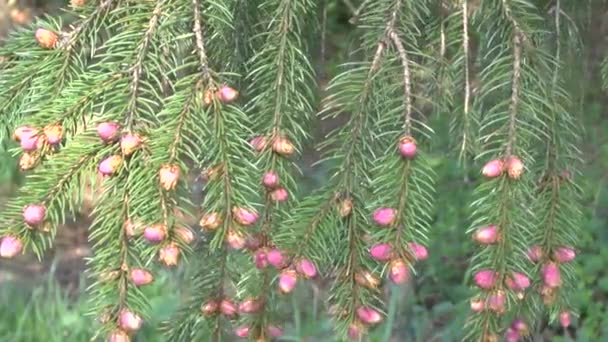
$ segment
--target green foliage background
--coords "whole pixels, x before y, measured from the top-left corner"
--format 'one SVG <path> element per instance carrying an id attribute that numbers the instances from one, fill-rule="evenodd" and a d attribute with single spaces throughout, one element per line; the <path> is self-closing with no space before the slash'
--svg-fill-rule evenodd
<path id="1" fill-rule="evenodd" d="M 430 258 L 419 267 L 420 276 L 415 279 L 415 297 L 409 288 L 398 291 L 389 304 L 389 317 L 371 336 L 372 341 L 389 341 L 391 336 L 398 336 L 397 340 L 418 341 L 456 341 L 461 335 L 463 322 L 468 310 L 469 287 L 464 282 L 464 276 L 473 246 L 464 233 L 467 228 L 470 199 L 474 186 L 470 179 L 477 177 L 478 170 L 463 170 L 455 157 L 446 157 L 448 152 L 436 149 L 429 159 L 437 174 L 437 214 L 429 232 Z M 608 112 L 606 108 L 606 94 L 602 89 L 599 74 L 599 61 L 606 53 L 602 23 L 607 21 L 604 14 L 608 8 L 605 1 L 581 1 L 581 7 L 589 11 L 590 32 L 583 32 L 585 50 L 583 64 L 585 72 L 578 74 L 586 85 L 581 91 L 580 115 L 585 131 L 583 150 L 585 162 L 580 183 L 584 191 L 581 245 L 576 272 L 580 280 L 572 302 L 579 310 L 580 318 L 575 321 L 574 328 L 566 332 L 554 326 L 535 333 L 550 341 L 608 341 L 608 273 L 605 268 L 608 261 L 608 155 Z M 90 337 L 91 317 L 83 315 L 88 311 L 86 298 L 82 291 L 85 285 L 80 278 L 78 291 L 69 291 L 56 280 L 54 268 L 42 278 L 15 278 L 9 267 L 3 267 L 0 277 L 0 341 L 87 341 Z M 285 341 L 324 341 L 330 338 L 331 327 L 320 307 L 318 293 L 303 286 L 293 298 L 290 310 L 292 314 L 286 326 Z M 155 285 L 144 291 L 151 300 L 153 321 L 146 322 L 144 331 L 136 336 L 136 341 L 163 341 L 153 327 L 173 313 L 184 289 L 181 280 L 188 276 L 182 269 L 159 276 Z M 329 74 L 336 74 L 335 61 L 341 58 L 347 46 L 342 38 L 348 27 L 346 6 L 330 7 L 328 17 L 341 19 L 328 23 L 327 52 Z M 16 161 L 6 150 L 8 146 L 0 146 L 0 190 L 5 196 L 19 186 L 20 178 Z M 310 168 L 310 163 L 302 162 L 308 184 L 300 187 L 306 192 L 319 187 L 328 179 L 327 169 Z M 435 116 L 435 146 L 447 146 L 448 128 L 442 116 Z M 315 155 L 309 155 L 303 160 L 314 159 Z"/>

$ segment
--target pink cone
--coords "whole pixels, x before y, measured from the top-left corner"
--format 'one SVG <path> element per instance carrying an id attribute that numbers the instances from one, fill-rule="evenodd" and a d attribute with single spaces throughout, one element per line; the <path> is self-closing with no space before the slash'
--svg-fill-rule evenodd
<path id="1" fill-rule="evenodd" d="M 542 274 L 543 280 L 545 285 L 551 288 L 555 288 L 561 286 L 561 276 L 559 268 L 557 264 L 551 262 L 544 265 L 542 269 Z"/>
<path id="2" fill-rule="evenodd" d="M 23 213 L 23 218 L 26 223 L 31 226 L 37 226 L 43 223 L 46 215 L 46 210 L 44 206 L 40 205 L 36 205 L 32 204 L 33 205 L 28 205 L 24 208 Z"/>
<path id="3" fill-rule="evenodd" d="M 288 199 L 289 195 L 286 189 L 281 187 L 272 191 L 270 194 L 271 199 L 276 202 L 284 202 Z"/>
<path id="4" fill-rule="evenodd" d="M 511 324 L 511 328 L 518 332 L 521 335 L 527 335 L 529 331 L 529 329 L 526 323 L 521 319 L 514 319 Z"/>
<path id="5" fill-rule="evenodd" d="M 569 247 L 563 246 L 554 251 L 553 255 L 555 260 L 558 262 L 562 263 L 566 263 L 572 261 L 576 257 L 576 253 L 573 249 Z"/>
<path id="6" fill-rule="evenodd" d="M 530 280 L 525 274 L 517 272 L 514 272 L 512 276 L 508 276 L 505 280 L 505 284 L 511 289 L 515 291 L 523 291 L 527 289 L 530 285 Z"/>
<path id="7" fill-rule="evenodd" d="M 249 226 L 255 224 L 258 218 L 258 214 L 255 212 L 245 208 L 235 207 L 232 209 L 232 213 L 236 222 L 244 226 Z"/>
<path id="8" fill-rule="evenodd" d="M 380 226 L 388 226 L 392 224 L 395 220 L 396 218 L 396 210 L 392 208 L 379 208 L 374 211 L 373 215 L 373 219 L 376 224 Z"/>
<path id="9" fill-rule="evenodd" d="M 4 237 L 0 243 L 0 257 L 7 258 L 11 258 L 21 253 L 22 249 L 23 249 L 23 245 L 22 241 L 18 238 L 14 236 L 9 235 Z"/>
<path id="10" fill-rule="evenodd" d="M 109 336 L 108 338 L 108 342 L 130 342 L 131 340 L 129 336 L 125 331 L 121 330 L 114 330 Z"/>
<path id="11" fill-rule="evenodd" d="M 417 260 L 418 260 L 422 261 L 427 259 L 428 257 L 428 251 L 426 247 L 421 245 L 414 242 L 411 242 L 407 244 L 412 251 Z"/>
<path id="12" fill-rule="evenodd" d="M 392 247 L 388 244 L 384 243 L 380 243 L 375 245 L 370 248 L 370 254 L 373 259 L 377 261 L 389 261 L 392 255 Z"/>
<path id="13" fill-rule="evenodd" d="M 485 227 L 481 228 L 475 232 L 474 237 L 475 241 L 479 243 L 484 245 L 496 243 L 498 240 L 498 230 L 497 226 L 493 225 L 492 225 Z"/>
<path id="14" fill-rule="evenodd" d="M 183 227 L 177 227 L 174 232 L 177 237 L 185 243 L 187 244 L 191 244 L 194 240 L 194 234 L 190 229 Z"/>
<path id="15" fill-rule="evenodd" d="M 153 282 L 154 278 L 152 274 L 148 271 L 144 269 L 137 268 L 133 268 L 130 272 L 130 277 L 132 282 L 137 286 L 142 286 L 147 285 Z"/>
<path id="16" fill-rule="evenodd" d="M 275 248 L 268 251 L 266 255 L 266 258 L 269 264 L 278 269 L 282 269 L 282 268 L 286 267 L 286 258 L 283 253 L 283 252 L 278 249 Z"/>
<path id="17" fill-rule="evenodd" d="M 97 125 L 97 132 L 100 138 L 106 143 L 108 143 L 116 141 L 118 137 L 118 132 L 120 127 L 117 123 L 113 122 L 104 122 Z"/>
<path id="18" fill-rule="evenodd" d="M 177 266 L 181 252 L 180 248 L 173 242 L 168 245 L 164 247 L 159 250 L 159 260 L 166 266 Z"/>
<path id="19" fill-rule="evenodd" d="M 474 276 L 474 280 L 476 285 L 480 288 L 485 289 L 490 289 L 495 286 L 496 280 L 496 272 L 492 270 L 482 270 L 477 272 Z"/>
<path id="20" fill-rule="evenodd" d="M 571 324 L 571 316 L 570 312 L 566 311 L 562 311 L 559 315 L 559 318 L 560 324 L 564 329 L 569 327 Z"/>
<path id="21" fill-rule="evenodd" d="M 263 179 L 262 181 L 264 186 L 268 188 L 272 188 L 276 187 L 279 183 L 278 176 L 276 172 L 272 171 L 269 171 L 264 174 Z"/>
<path id="22" fill-rule="evenodd" d="M 416 155 L 417 151 L 417 147 L 415 141 L 410 137 L 405 137 L 400 140 L 399 145 L 399 151 L 402 156 L 407 159 L 413 159 Z"/>
<path id="23" fill-rule="evenodd" d="M 201 309 L 202 312 L 204 316 L 210 316 L 215 314 L 218 312 L 219 306 L 218 302 L 214 300 L 211 300 L 207 302 L 202 304 Z"/>
<path id="24" fill-rule="evenodd" d="M 240 250 L 244 248 L 246 244 L 246 240 L 243 236 L 243 235 L 238 232 L 233 230 L 229 230 L 227 233 L 225 238 L 227 243 L 229 247 L 235 250 Z"/>
<path id="25" fill-rule="evenodd" d="M 229 300 L 225 299 L 220 302 L 220 312 L 224 315 L 228 317 L 234 317 L 237 313 L 237 308 L 233 302 Z"/>
<path id="26" fill-rule="evenodd" d="M 120 327 L 126 331 L 134 332 L 140 329 L 143 323 L 142 318 L 138 315 L 130 311 L 125 309 L 120 314 L 119 319 L 119 323 Z"/>
<path id="27" fill-rule="evenodd" d="M 489 162 L 483 167 L 482 172 L 483 175 L 488 178 L 493 178 L 497 177 L 501 175 L 503 170 L 503 163 L 500 159 L 496 159 Z"/>
<path id="28" fill-rule="evenodd" d="M 109 176 L 115 173 L 122 162 L 122 157 L 118 155 L 112 155 L 101 162 L 99 166 L 99 172 L 104 176 Z"/>
<path id="29" fill-rule="evenodd" d="M 37 132 L 36 130 L 32 130 L 30 131 L 23 131 L 20 137 L 20 142 L 21 148 L 25 151 L 33 151 L 37 149 L 38 147 L 39 137 L 37 136 Z"/>
<path id="30" fill-rule="evenodd" d="M 501 314 L 505 312 L 506 299 L 506 295 L 504 291 L 499 290 L 491 294 L 488 298 L 488 308 L 493 311 L 499 314 Z"/>
<path id="31" fill-rule="evenodd" d="M 297 272 L 304 276 L 304 277 L 308 279 L 313 278 L 317 275 L 317 269 L 314 263 L 311 261 L 307 259 L 302 259 L 296 264 L 296 268 Z"/>
<path id="32" fill-rule="evenodd" d="M 349 339 L 354 340 L 360 340 L 363 334 L 363 330 L 364 330 L 360 323 L 356 322 L 355 323 L 351 323 L 348 328 L 347 335 Z"/>
<path id="33" fill-rule="evenodd" d="M 218 92 L 219 97 L 222 102 L 227 103 L 234 101 L 238 96 L 238 91 L 228 86 L 224 85 L 225 86 L 222 86 Z"/>
<path id="34" fill-rule="evenodd" d="M 268 265 L 267 254 L 265 250 L 261 249 L 260 249 L 254 253 L 254 262 L 255 266 L 259 269 L 263 269 L 267 267 Z"/>
<path id="35" fill-rule="evenodd" d="M 128 156 L 130 155 L 138 148 L 142 141 L 142 139 L 139 135 L 135 134 L 127 134 L 122 137 L 120 142 L 121 150 L 121 151 L 124 156 Z"/>
<path id="36" fill-rule="evenodd" d="M 166 238 L 167 232 L 167 231 L 166 227 L 162 224 L 153 224 L 155 225 L 147 226 L 144 230 L 143 235 L 146 240 L 151 243 L 158 243 L 162 241 Z"/>
<path id="37" fill-rule="evenodd" d="M 250 144 L 253 148 L 255 151 L 259 152 L 263 150 L 267 147 L 268 143 L 268 139 L 266 137 L 262 136 L 257 136 L 253 138 L 252 138 L 250 142 Z"/>
<path id="38" fill-rule="evenodd" d="M 540 261 L 543 257 L 544 253 L 542 249 L 539 245 L 533 245 L 527 252 L 527 258 L 531 261 L 535 263 Z"/>
<path id="39" fill-rule="evenodd" d="M 261 302 L 255 299 L 252 298 L 244 300 L 242 303 L 239 304 L 239 309 L 238 309 L 240 313 L 249 314 L 257 312 L 261 307 Z"/>
<path id="40" fill-rule="evenodd" d="M 279 289 L 282 293 L 287 294 L 292 292 L 297 284 L 297 275 L 295 271 L 291 270 L 285 270 L 280 274 L 279 279 Z"/>
<path id="41" fill-rule="evenodd" d="M 507 171 L 508 176 L 512 179 L 519 179 L 524 170 L 524 166 L 522 162 L 519 158 L 515 156 L 511 156 L 507 161 L 505 164 L 505 168 Z"/>
<path id="42" fill-rule="evenodd" d="M 250 327 L 247 325 L 243 325 L 245 326 L 241 326 L 235 329 L 235 335 L 240 338 L 246 338 L 248 337 L 250 332 Z"/>
<path id="43" fill-rule="evenodd" d="M 520 336 L 519 332 L 512 328 L 508 328 L 505 334 L 505 342 L 518 342 L 520 338 Z"/>
<path id="44" fill-rule="evenodd" d="M 356 311 L 357 315 L 360 320 L 366 324 L 370 324 L 371 325 L 380 323 L 382 321 L 382 317 L 380 313 L 374 309 L 367 307 L 359 307 Z"/>
<path id="45" fill-rule="evenodd" d="M 391 262 L 389 269 L 389 278 L 393 283 L 398 284 L 404 284 L 409 280 L 410 276 L 408 267 L 404 261 L 400 259 L 398 259 Z"/>
<path id="46" fill-rule="evenodd" d="M 485 309 L 485 305 L 484 301 L 478 298 L 476 299 L 472 299 L 470 302 L 470 307 L 472 311 L 477 313 L 482 311 Z"/>
<path id="47" fill-rule="evenodd" d="M 283 336 L 284 332 L 281 328 L 274 325 L 270 325 L 267 327 L 267 331 L 270 336 L 270 337 L 277 338 Z"/>

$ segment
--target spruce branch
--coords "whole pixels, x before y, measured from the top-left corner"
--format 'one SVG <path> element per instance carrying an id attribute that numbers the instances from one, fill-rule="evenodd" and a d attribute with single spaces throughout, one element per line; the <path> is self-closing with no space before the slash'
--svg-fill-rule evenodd
<path id="1" fill-rule="evenodd" d="M 203 35 L 203 30 L 201 22 L 200 5 L 200 0 L 193 0 L 192 4 L 194 9 L 194 23 L 193 32 L 195 33 L 196 41 L 196 45 L 197 53 L 199 57 L 199 62 L 204 82 L 206 82 L 209 80 L 210 76 L 208 65 L 208 60 L 205 47 Z"/>
<path id="2" fill-rule="evenodd" d="M 130 133 L 133 129 L 133 122 L 136 110 L 137 110 L 137 99 L 139 95 L 140 79 L 142 77 L 143 65 L 147 55 L 148 48 L 158 28 L 159 21 L 165 1 L 163 0 L 157 0 L 148 23 L 147 28 L 139 45 L 136 50 L 136 58 L 131 68 L 132 72 L 130 84 L 130 97 L 125 115 L 125 125 Z"/>
<path id="3" fill-rule="evenodd" d="M 463 125 L 463 131 L 462 142 L 460 150 L 460 158 L 463 158 L 467 150 L 467 142 L 468 140 L 467 135 L 470 128 L 470 120 L 469 115 L 471 99 L 470 59 L 469 54 L 470 48 L 469 39 L 470 41 L 469 32 L 469 19 L 468 0 L 462 0 L 462 45 L 464 64 L 464 91 L 465 93 L 464 98 L 463 119 L 462 117 Z"/>

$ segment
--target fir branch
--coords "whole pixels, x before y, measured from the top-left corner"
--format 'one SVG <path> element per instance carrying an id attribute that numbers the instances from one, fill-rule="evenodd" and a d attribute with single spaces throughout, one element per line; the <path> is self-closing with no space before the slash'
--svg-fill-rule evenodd
<path id="1" fill-rule="evenodd" d="M 516 132 L 516 118 L 518 110 L 520 85 L 521 67 L 521 60 L 522 56 L 521 49 L 521 34 L 516 26 L 515 32 L 513 35 L 513 62 L 512 81 L 511 98 L 509 112 L 509 125 L 506 150 L 505 155 L 507 158 L 511 156 L 513 147 L 515 143 Z"/>

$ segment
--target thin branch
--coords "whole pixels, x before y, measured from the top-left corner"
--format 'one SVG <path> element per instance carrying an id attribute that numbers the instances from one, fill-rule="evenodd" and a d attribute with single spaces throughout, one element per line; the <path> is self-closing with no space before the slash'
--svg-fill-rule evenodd
<path id="1" fill-rule="evenodd" d="M 463 24 L 463 53 L 464 65 L 465 87 L 464 109 L 463 118 L 463 136 L 461 148 L 461 156 L 464 156 L 466 152 L 467 137 L 469 128 L 469 114 L 471 97 L 471 93 L 469 57 L 469 45 L 468 0 L 463 0 L 462 16 Z"/>
<path id="2" fill-rule="evenodd" d="M 516 138 L 516 125 L 519 100 L 519 92 L 521 72 L 521 37 L 517 29 L 513 36 L 513 73 L 510 105 L 509 110 L 509 126 L 506 151 L 506 157 L 511 156 Z"/>
<path id="3" fill-rule="evenodd" d="M 126 115 L 126 124 L 128 131 L 132 131 L 134 111 L 137 106 L 137 98 L 139 95 L 140 80 L 143 69 L 143 63 L 147 53 L 152 38 L 158 27 L 159 20 L 161 13 L 162 7 L 164 4 L 164 0 L 159 0 L 156 5 L 152 13 L 152 15 L 148 23 L 148 27 L 145 33 L 142 41 L 137 50 L 137 57 L 135 62 L 132 67 L 131 94 L 128 109 Z"/>
<path id="4" fill-rule="evenodd" d="M 397 49 L 402 63 L 403 68 L 404 88 L 404 112 L 405 124 L 404 126 L 406 134 L 410 135 L 411 131 L 412 102 L 411 99 L 411 76 L 409 64 L 409 60 L 405 49 L 397 34 L 394 31 L 390 33 L 390 37 Z"/>
<path id="5" fill-rule="evenodd" d="M 207 83 L 210 78 L 210 73 L 208 65 L 208 60 L 204 43 L 203 31 L 201 23 L 200 0 L 193 0 L 194 14 L 194 25 L 193 32 L 195 33 L 196 41 L 197 53 L 199 57 L 199 63 L 203 77 L 204 82 Z"/>

